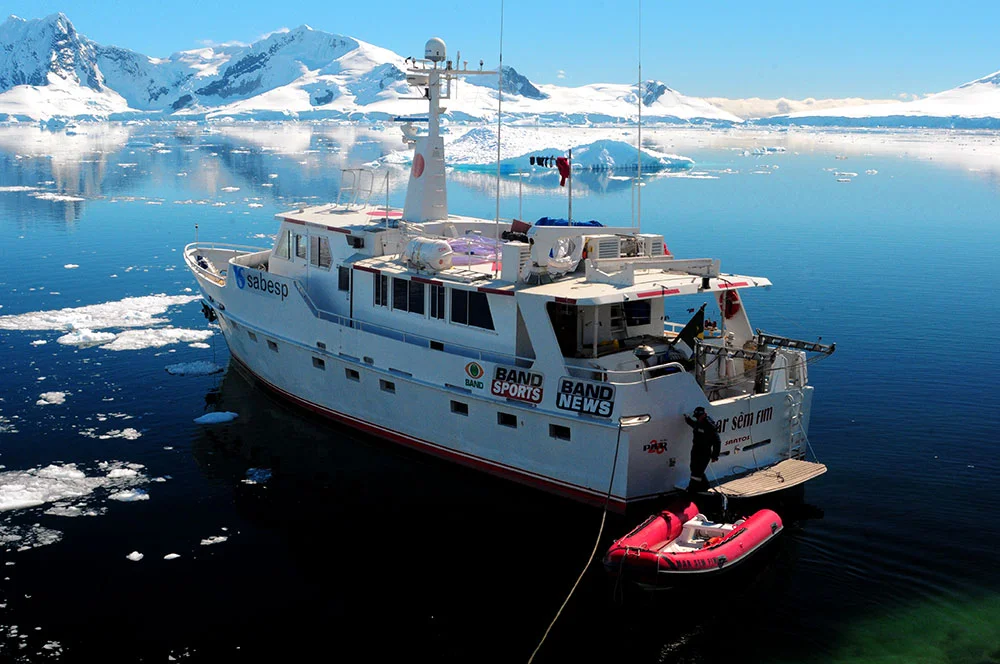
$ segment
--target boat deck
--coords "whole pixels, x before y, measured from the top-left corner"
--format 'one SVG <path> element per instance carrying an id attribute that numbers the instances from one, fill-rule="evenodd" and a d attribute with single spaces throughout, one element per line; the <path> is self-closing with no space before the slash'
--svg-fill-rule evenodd
<path id="1" fill-rule="evenodd" d="M 799 459 L 787 459 L 773 466 L 756 471 L 742 477 L 717 485 L 713 490 L 729 497 L 740 498 L 746 498 L 758 496 L 796 486 L 821 475 L 827 471 L 827 467 L 822 464 Z"/>

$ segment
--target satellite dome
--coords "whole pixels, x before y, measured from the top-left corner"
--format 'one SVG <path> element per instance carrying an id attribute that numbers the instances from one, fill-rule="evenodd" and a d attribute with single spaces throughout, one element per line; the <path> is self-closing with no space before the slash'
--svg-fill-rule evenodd
<path id="1" fill-rule="evenodd" d="M 433 62 L 441 62 L 445 60 L 446 56 L 446 47 L 445 43 L 442 39 L 435 37 L 427 41 L 425 48 L 425 58 Z"/>

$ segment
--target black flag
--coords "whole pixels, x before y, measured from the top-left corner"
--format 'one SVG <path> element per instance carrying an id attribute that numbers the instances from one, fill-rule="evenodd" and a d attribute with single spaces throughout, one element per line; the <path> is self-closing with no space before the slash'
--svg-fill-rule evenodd
<path id="1" fill-rule="evenodd" d="M 695 344 L 695 339 L 702 339 L 704 334 L 704 310 L 706 305 L 704 302 L 698 310 L 673 341 L 670 345 L 672 346 L 678 341 L 684 341 L 693 351 Z"/>

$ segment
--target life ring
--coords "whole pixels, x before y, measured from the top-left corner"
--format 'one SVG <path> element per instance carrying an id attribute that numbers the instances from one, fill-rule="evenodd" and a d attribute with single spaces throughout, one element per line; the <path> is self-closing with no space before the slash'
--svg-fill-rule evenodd
<path id="1" fill-rule="evenodd" d="M 739 296 L 736 290 L 729 289 L 718 295 L 719 307 L 726 319 L 731 319 L 740 311 L 741 305 Z"/>

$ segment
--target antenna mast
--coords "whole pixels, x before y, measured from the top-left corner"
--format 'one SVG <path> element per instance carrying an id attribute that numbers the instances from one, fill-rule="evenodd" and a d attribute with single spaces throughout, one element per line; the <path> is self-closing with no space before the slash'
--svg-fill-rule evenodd
<path id="1" fill-rule="evenodd" d="M 493 264 L 494 276 L 496 276 L 499 248 L 500 201 L 501 153 L 501 120 L 502 98 L 502 56 L 504 12 L 504 2 L 501 0 L 500 32 L 499 43 L 498 88 L 497 144 L 497 161 L 496 194 L 495 230 L 494 245 L 494 259 Z"/>
<path id="2" fill-rule="evenodd" d="M 642 156 L 641 143 L 643 91 L 642 67 L 641 63 L 642 7 L 642 1 L 638 0 L 638 12 L 639 16 L 638 37 L 638 128 L 637 148 L 638 150 L 637 183 L 637 213 L 636 217 L 637 221 L 637 228 L 641 231 L 641 174 L 642 172 L 641 163 Z"/>

